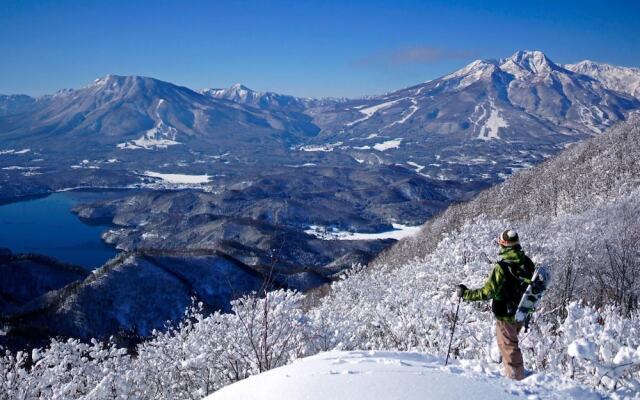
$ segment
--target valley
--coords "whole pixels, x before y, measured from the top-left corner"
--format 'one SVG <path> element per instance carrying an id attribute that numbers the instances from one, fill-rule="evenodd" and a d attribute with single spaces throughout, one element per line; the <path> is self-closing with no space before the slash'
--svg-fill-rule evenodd
<path id="1" fill-rule="evenodd" d="M 52 277 L 52 284 L 30 289 L 16 300 L 8 280 L 0 287 L 6 305 L 0 311 L 8 333 L 4 338 L 22 347 L 24 332 L 39 332 L 30 339 L 38 343 L 52 336 L 105 338 L 112 335 L 134 342 L 180 317 L 190 301 L 200 301 L 209 309 L 227 310 L 229 301 L 243 294 L 269 287 L 306 291 L 331 282 L 354 265 L 365 265 L 398 238 L 402 228 L 415 234 L 417 227 L 455 203 L 466 201 L 518 171 L 540 163 L 577 142 L 596 136 L 640 110 L 640 103 L 633 85 L 628 92 L 616 76 L 629 80 L 637 72 L 603 64 L 558 65 L 538 51 L 520 51 L 502 60 L 479 60 L 440 78 L 382 95 L 355 99 L 306 99 L 269 92 L 255 92 L 240 84 L 227 89 L 195 90 L 148 77 L 107 75 L 80 89 L 70 89 L 37 98 L 17 95 L 0 96 L 0 201 L 9 202 L 36 196 L 51 196 L 37 201 L 53 201 L 68 193 L 86 193 L 72 204 L 74 229 L 91 229 L 91 233 L 78 230 L 78 245 L 104 262 L 67 257 L 34 242 L 24 246 L 1 235 L 0 247 L 10 248 L 0 267 L 13 272 L 24 263 Z M 69 275 L 66 267 L 21 252 L 46 254 L 88 269 L 99 267 L 90 275 Z M 14 228 L 3 222 L 3 234 Z M 85 194 L 101 190 L 99 197 Z M 144 299 L 154 306 L 145 310 Z"/>

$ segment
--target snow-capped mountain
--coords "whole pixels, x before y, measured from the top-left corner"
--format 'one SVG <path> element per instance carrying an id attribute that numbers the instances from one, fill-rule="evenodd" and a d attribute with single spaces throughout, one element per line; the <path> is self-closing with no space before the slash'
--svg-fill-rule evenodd
<path id="1" fill-rule="evenodd" d="M 621 67 L 603 63 L 600 63 L 588 60 L 585 60 L 578 63 L 564 65 L 564 68 L 580 74 L 588 76 L 603 84 L 607 88 L 623 93 L 629 94 L 635 97 L 640 97 L 640 68 Z"/>
<path id="2" fill-rule="evenodd" d="M 105 146 L 123 149 L 141 149 L 164 148 L 193 140 L 206 141 L 225 141 L 229 134 L 246 136 L 280 134 L 284 136 L 301 132 L 297 119 L 236 103 L 205 96 L 190 89 L 147 77 L 108 75 L 81 89 L 61 91 L 51 96 L 45 96 L 39 101 L 31 102 L 27 99 L 21 99 L 23 112 L 12 111 L 19 107 L 6 107 L 10 112 L 0 123 L 0 137 L 4 144 L 29 140 L 51 140 L 52 148 L 59 147 L 62 138 L 70 139 L 81 138 L 94 146 Z"/>
<path id="3" fill-rule="evenodd" d="M 261 92 L 255 91 L 239 83 L 225 89 L 217 89 L 211 88 L 202 90 L 202 94 L 213 98 L 230 100 L 239 103 L 267 109 L 285 109 L 301 111 L 313 104 L 315 100 L 309 99 L 305 99 L 287 95 L 280 94 L 272 92 Z"/>
<path id="4" fill-rule="evenodd" d="M 520 51 L 507 58 L 496 60 L 477 60 L 455 72 L 434 80 L 383 95 L 314 107 L 306 111 L 322 130 L 320 135 L 309 140 L 310 144 L 300 150 L 328 151 L 348 154 L 363 163 L 403 164 L 428 177 L 445 180 L 482 180 L 495 175 L 503 176 L 505 167 L 511 171 L 534 164 L 574 142 L 602 132 L 617 122 L 626 119 L 629 113 L 640 108 L 640 101 L 632 96 L 609 89 L 606 85 L 590 77 L 569 70 L 551 61 L 544 53 L 537 51 Z"/>
<path id="5" fill-rule="evenodd" d="M 318 125 L 325 131 L 343 131 L 357 134 L 400 135 L 414 139 L 446 135 L 457 140 L 479 139 L 484 141 L 493 140 L 550 142 L 565 141 L 567 136 L 581 136 L 600 132 L 625 117 L 626 112 L 640 107 L 640 102 L 631 96 L 611 90 L 605 84 L 579 73 L 571 71 L 555 63 L 540 51 L 519 51 L 508 58 L 497 60 L 478 60 L 457 71 L 435 80 L 384 95 L 364 100 L 356 100 L 333 107 L 309 111 Z"/>
<path id="6" fill-rule="evenodd" d="M 202 175 L 206 170 L 192 171 L 196 164 L 203 166 L 203 152 L 217 157 L 231 154 L 240 165 L 224 172 L 224 176 L 236 175 L 240 168 L 273 165 L 328 165 L 332 167 L 401 166 L 431 180 L 488 183 L 503 178 L 515 170 L 537 163 L 576 141 L 601 132 L 640 108 L 640 100 L 619 90 L 628 80 L 614 80 L 613 76 L 635 77 L 633 69 L 590 67 L 585 62 L 565 67 L 555 63 L 540 51 L 519 51 L 509 57 L 497 60 L 479 60 L 440 78 L 383 95 L 350 100 L 311 100 L 269 92 L 257 92 L 239 84 L 227 89 L 209 89 L 199 92 L 150 78 L 108 75 L 81 89 L 63 91 L 36 99 L 23 96 L 0 96 L 0 139 L 5 152 L 33 149 L 64 154 L 70 167 L 89 158 L 120 160 L 119 168 L 154 171 L 156 166 L 174 164 Z M 1 167 L 16 171 L 32 168 L 47 169 L 40 165 L 18 165 L 7 159 Z M 69 146 L 69 140 L 80 141 L 82 158 L 78 159 L 80 149 Z M 62 162 L 44 158 L 57 171 Z"/>

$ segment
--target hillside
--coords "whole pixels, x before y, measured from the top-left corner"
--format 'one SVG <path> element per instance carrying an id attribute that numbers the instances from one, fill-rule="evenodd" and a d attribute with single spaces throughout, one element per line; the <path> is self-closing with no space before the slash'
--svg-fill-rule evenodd
<path id="1" fill-rule="evenodd" d="M 4 249 L 0 249 L 0 319 L 5 317 L 33 299 L 53 290 L 59 289 L 71 283 L 85 278 L 89 273 L 80 267 L 62 263 L 50 258 L 36 255 L 15 255 Z"/>
<path id="2" fill-rule="evenodd" d="M 361 242 L 340 241 L 331 251 L 351 251 L 328 266 L 300 266 L 286 261 L 291 247 L 300 246 L 299 252 L 309 252 L 309 257 L 328 242 L 312 238 L 310 243 L 303 241 L 288 244 L 279 261 L 270 259 L 270 254 L 236 246 L 231 243 L 222 243 L 217 250 L 195 249 L 149 250 L 123 253 L 91 273 L 70 275 L 53 269 L 31 271 L 33 263 L 23 256 L 10 263 L 0 262 L 0 268 L 11 281 L 0 279 L 0 296 L 7 299 L 7 304 L 2 303 L 2 320 L 7 333 L 0 336 L 0 345 L 21 349 L 47 344 L 51 338 L 112 339 L 122 346 L 133 347 L 142 340 L 152 338 L 154 330 L 164 330 L 171 321 L 179 322 L 188 306 L 199 302 L 210 312 L 217 311 L 230 312 L 230 302 L 245 294 L 263 291 L 265 287 L 304 291 L 331 282 L 334 276 L 353 262 L 366 262 L 368 257 Z M 21 282 L 19 297 L 17 293 L 16 282 Z"/>
<path id="3" fill-rule="evenodd" d="M 472 201 L 452 206 L 425 224 L 420 234 L 397 244 L 381 255 L 374 263 L 380 264 L 399 264 L 415 258 L 421 258 L 434 249 L 444 234 L 460 228 L 464 224 L 480 216 L 506 220 L 513 224 L 521 224 L 537 218 L 551 219 L 587 210 L 633 193 L 640 185 L 640 115 L 636 115 L 627 122 L 614 127 L 604 135 L 572 146 L 552 159 L 530 170 L 518 172 L 502 184 L 483 191 Z"/>
<path id="4" fill-rule="evenodd" d="M 637 354 L 640 320 L 637 297 L 640 293 L 640 224 L 640 168 L 638 163 L 640 136 L 637 119 L 633 119 L 601 136 L 571 147 L 557 157 L 531 170 L 518 173 L 502 184 L 483 192 L 473 201 L 453 206 L 427 223 L 419 235 L 402 241 L 380 256 L 372 267 L 350 274 L 344 281 L 333 285 L 329 294 L 321 300 L 313 315 L 325 322 L 323 341 L 327 348 L 356 349 L 362 348 L 412 350 L 444 354 L 456 301 L 454 293 L 457 284 L 464 283 L 471 288 L 479 287 L 487 277 L 497 256 L 496 235 L 508 226 L 520 231 L 524 249 L 538 264 L 545 265 L 552 271 L 553 281 L 536 315 L 532 329 L 521 341 L 526 367 L 535 371 L 554 371 L 610 391 L 621 383 L 634 393 L 639 389 L 638 360 L 626 364 L 624 353 Z M 493 317 L 488 303 L 465 303 L 461 305 L 458 331 L 453 344 L 454 357 L 480 359 L 487 363 L 495 362 Z M 578 344 L 590 350 L 583 354 L 570 349 Z"/>

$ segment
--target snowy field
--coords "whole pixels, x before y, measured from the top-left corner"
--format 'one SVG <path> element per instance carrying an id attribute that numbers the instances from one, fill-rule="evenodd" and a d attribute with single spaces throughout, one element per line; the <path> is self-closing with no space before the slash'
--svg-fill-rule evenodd
<path id="1" fill-rule="evenodd" d="M 376 240 L 391 239 L 400 240 L 417 234 L 420 230 L 422 226 L 408 226 L 400 224 L 392 224 L 394 230 L 376 233 L 361 233 L 336 230 L 329 230 L 323 227 L 312 225 L 304 232 L 317 237 L 324 240 Z"/>
<path id="2" fill-rule="evenodd" d="M 206 400 L 273 400 L 294 399 L 317 400 L 387 400 L 392 399 L 415 400 L 432 400 L 462 399 L 487 400 L 516 399 L 601 399 L 598 395 L 587 389 L 534 375 L 518 383 L 501 378 L 498 373 L 482 373 L 457 365 L 443 366 L 444 359 L 420 353 L 372 351 L 332 351 L 301 359 L 289 365 L 260 374 L 224 388 L 210 396 Z"/>
<path id="3" fill-rule="evenodd" d="M 399 139 L 395 139 L 375 144 L 373 147 L 376 150 L 381 151 L 381 152 L 386 150 L 399 148 L 403 139 L 401 138 L 397 138 Z"/>
<path id="4" fill-rule="evenodd" d="M 0 150 L 0 155 L 4 155 L 8 154 L 13 155 L 20 155 L 28 153 L 32 150 L 28 148 L 20 150 L 10 149 L 4 150 Z"/>
<path id="5" fill-rule="evenodd" d="M 206 174 L 204 175 L 197 175 L 175 174 L 169 174 L 161 173 L 150 171 L 145 171 L 143 175 L 151 177 L 159 178 L 168 183 L 177 184 L 201 184 L 209 182 L 210 176 Z"/>

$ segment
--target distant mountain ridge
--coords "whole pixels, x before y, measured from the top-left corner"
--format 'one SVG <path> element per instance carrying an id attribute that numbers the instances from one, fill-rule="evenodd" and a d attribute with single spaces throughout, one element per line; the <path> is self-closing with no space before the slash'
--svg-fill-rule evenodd
<path id="1" fill-rule="evenodd" d="M 599 133 L 615 122 L 624 119 L 624 113 L 639 107 L 640 103 L 636 98 L 608 87 L 605 82 L 569 70 L 554 63 L 540 51 L 519 51 L 510 57 L 499 60 L 478 60 L 453 73 L 431 81 L 384 95 L 363 100 L 355 100 L 327 109 L 310 112 L 315 122 L 326 131 L 374 132 L 388 134 L 425 133 L 462 136 L 484 140 L 499 139 L 538 139 L 549 140 L 549 136 Z"/>
<path id="2" fill-rule="evenodd" d="M 311 128 L 297 126 L 288 115 L 279 115 L 274 111 L 310 115 L 316 125 L 326 132 L 359 131 L 363 129 L 385 132 L 412 129 L 417 125 L 423 130 L 444 133 L 454 130 L 470 130 L 475 137 L 482 139 L 499 138 L 499 132 L 518 129 L 506 114 L 521 111 L 515 119 L 521 119 L 522 128 L 549 130 L 548 123 L 553 124 L 555 133 L 572 134 L 577 130 L 600 132 L 612 123 L 625 117 L 620 114 L 637 107 L 640 94 L 640 69 L 614 66 L 586 60 L 575 64 L 558 65 L 540 51 L 518 51 L 510 57 L 497 60 L 477 60 L 452 73 L 419 85 L 378 96 L 369 96 L 358 99 L 319 99 L 303 98 L 271 92 L 258 92 L 238 83 L 226 89 L 205 89 L 199 92 L 150 78 L 131 76 L 108 75 L 83 88 L 75 90 L 68 89 L 36 99 L 25 95 L 0 95 L 0 133 L 5 141 L 14 132 L 37 134 L 44 131 L 48 134 L 71 134 L 76 131 L 93 132 L 108 136 L 126 136 L 130 148 L 136 148 L 135 140 L 154 148 L 180 143 L 174 136 L 194 136 L 238 129 L 292 131 Z M 454 101 L 455 93 L 464 90 L 464 95 Z M 471 109 L 461 107 L 470 102 L 475 105 Z M 453 124 L 446 115 L 450 115 L 459 122 Z"/>
<path id="3" fill-rule="evenodd" d="M 637 70 L 587 62 L 564 66 L 555 63 L 540 51 L 521 51 L 500 60 L 478 60 L 443 77 L 382 95 L 351 99 L 307 99 L 270 92 L 256 92 L 239 83 L 227 89 L 209 89 L 197 91 L 147 77 L 106 75 L 83 88 L 63 90 L 37 99 L 20 95 L 0 96 L 0 194 L 5 197 L 44 193 L 71 187 L 118 187 L 145 184 L 150 180 L 144 171 L 214 176 L 217 189 L 253 181 L 257 174 L 281 172 L 283 168 L 339 168 L 370 173 L 379 168 L 403 168 L 412 171 L 419 180 L 468 183 L 471 191 L 506 177 L 514 171 L 534 165 L 572 143 L 600 133 L 640 108 L 640 99 L 632 97 Z"/>
<path id="4" fill-rule="evenodd" d="M 255 91 L 243 85 L 238 83 L 227 89 L 205 89 L 201 91 L 204 95 L 214 98 L 230 100 L 239 103 L 264 108 L 288 108 L 302 111 L 318 100 L 301 98 L 272 92 L 261 92 Z"/>
<path id="5" fill-rule="evenodd" d="M 286 131 L 292 133 L 300 131 L 295 123 L 280 115 L 246 107 L 238 103 L 221 101 L 215 98 L 205 96 L 190 89 L 147 77 L 108 75 L 81 89 L 63 91 L 30 103 L 25 99 L 20 99 L 22 106 L 1 107 L 8 110 L 0 125 L 1 136 L 4 143 L 21 140 L 26 134 L 32 137 L 56 135 L 71 137 L 81 136 L 94 141 L 96 145 L 121 144 L 120 148 L 149 147 L 165 147 L 198 137 L 206 140 L 215 140 L 215 136 L 230 132 L 261 133 Z"/>
<path id="6" fill-rule="evenodd" d="M 268 170 L 286 165 L 361 168 L 368 166 L 403 166 L 426 178 L 443 181 L 492 182 L 536 163 L 574 142 L 602 132 L 640 108 L 640 99 L 635 97 L 640 76 L 637 69 L 610 66 L 586 61 L 565 66 L 555 63 L 540 51 L 518 51 L 509 57 L 497 60 L 477 60 L 443 77 L 383 95 L 351 99 L 309 99 L 269 92 L 258 92 L 238 83 L 227 89 L 208 89 L 197 91 L 147 77 L 108 75 L 81 89 L 65 90 L 35 99 L 27 96 L 0 96 L 0 152 L 15 155 L 0 159 L 0 178 L 14 195 L 87 185 L 85 181 L 109 174 L 102 186 L 136 184 L 140 171 L 155 171 L 159 166 L 171 172 L 206 174 L 208 163 L 224 159 L 216 168 L 218 175 L 243 180 L 259 165 Z M 35 164 L 13 157 L 26 149 L 43 156 Z M 17 174 L 29 179 L 37 191 L 12 178 Z M 44 178 L 47 174 L 57 174 L 51 181 Z M 69 176 L 57 184 L 62 173 Z M 78 142 L 81 147 L 69 146 L 70 142 Z"/>

